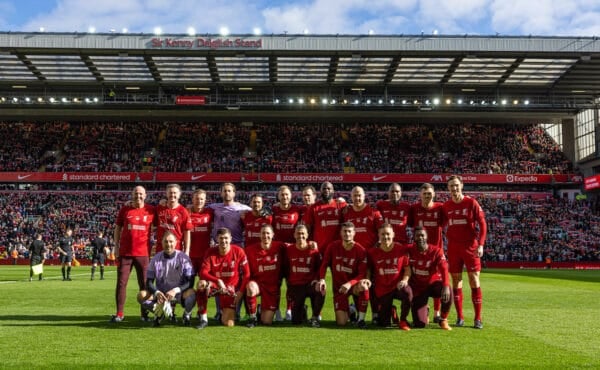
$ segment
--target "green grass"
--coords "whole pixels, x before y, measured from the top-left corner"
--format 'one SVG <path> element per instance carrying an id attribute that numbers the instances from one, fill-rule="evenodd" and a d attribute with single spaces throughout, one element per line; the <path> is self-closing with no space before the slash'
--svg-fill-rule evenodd
<path id="1" fill-rule="evenodd" d="M 61 282 L 58 267 L 45 267 L 46 281 L 28 282 L 28 266 L 1 266 L 0 271 L 0 344 L 4 350 L 0 362 L 0 368 L 159 368 L 168 366 L 176 368 L 331 368 L 568 368 L 600 368 L 600 326 L 598 302 L 600 271 L 575 271 L 485 270 L 482 277 L 485 328 L 480 331 L 465 326 L 446 333 L 433 324 L 425 329 L 405 332 L 395 329 L 371 329 L 364 331 L 353 328 L 338 328 L 334 326 L 331 298 L 326 299 L 323 328 L 293 327 L 286 323 L 278 323 L 273 327 L 259 327 L 249 330 L 243 325 L 227 329 L 211 320 L 209 327 L 203 331 L 166 324 L 160 329 L 139 321 L 134 274 L 130 280 L 125 322 L 115 325 L 107 322 L 114 309 L 115 267 L 108 267 L 105 281 L 89 281 L 89 267 L 73 268 L 73 282 Z M 467 324 L 472 325 L 472 308 L 469 291 L 465 289 L 465 311 Z M 214 314 L 214 303 L 210 302 L 209 317 Z M 451 324 L 455 319 L 454 308 L 450 316 Z"/>

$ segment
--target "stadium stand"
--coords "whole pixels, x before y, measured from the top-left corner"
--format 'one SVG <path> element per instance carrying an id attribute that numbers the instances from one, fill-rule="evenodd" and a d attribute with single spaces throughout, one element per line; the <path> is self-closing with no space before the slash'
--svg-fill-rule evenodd
<path id="1" fill-rule="evenodd" d="M 492 126 L 471 124 L 453 125 L 423 125 L 359 124 L 350 125 L 281 123 L 275 124 L 255 124 L 251 127 L 226 123 L 137 122 L 133 123 L 84 123 L 76 122 L 22 123 L 0 122 L 0 132 L 7 137 L 22 137 L 21 141 L 0 147 L 0 171 L 95 172 L 231 172 L 334 173 L 347 172 L 370 173 L 515 173 L 525 174 L 574 173 L 572 165 L 552 139 L 537 125 Z M 251 140 L 252 132 L 256 135 L 254 145 Z"/>

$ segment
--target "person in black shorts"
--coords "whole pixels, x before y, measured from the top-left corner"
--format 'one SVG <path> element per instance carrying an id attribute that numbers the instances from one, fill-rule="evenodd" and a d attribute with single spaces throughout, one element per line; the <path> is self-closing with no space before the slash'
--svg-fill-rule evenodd
<path id="1" fill-rule="evenodd" d="M 91 276 L 90 280 L 94 280 L 97 266 L 100 265 L 100 280 L 104 280 L 104 266 L 106 257 L 110 254 L 110 250 L 108 247 L 106 239 L 104 239 L 103 235 L 103 231 L 99 230 L 96 237 L 90 241 L 90 245 L 92 249 L 92 261 Z"/>
<path id="2" fill-rule="evenodd" d="M 70 276 L 71 269 L 71 265 L 73 258 L 73 248 L 74 240 L 72 236 L 73 231 L 69 226 L 65 231 L 64 236 L 59 239 L 58 246 L 58 251 L 60 255 L 61 268 L 63 279 L 63 281 L 70 281 L 72 280 Z"/>
<path id="3" fill-rule="evenodd" d="M 44 254 L 46 251 L 46 247 L 42 239 L 42 234 L 37 232 L 35 240 L 32 241 L 29 247 L 30 255 L 30 276 L 29 281 L 32 281 L 33 274 L 33 266 L 43 263 L 44 259 Z M 43 280 L 43 275 L 41 272 L 39 275 L 39 281 Z"/>

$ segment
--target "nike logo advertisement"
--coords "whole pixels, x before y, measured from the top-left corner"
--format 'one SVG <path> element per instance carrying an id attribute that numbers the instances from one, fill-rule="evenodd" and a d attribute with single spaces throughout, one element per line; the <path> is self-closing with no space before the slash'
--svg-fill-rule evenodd
<path id="1" fill-rule="evenodd" d="M 191 178 L 192 181 L 195 181 L 205 176 L 206 175 L 192 175 Z"/>
<path id="2" fill-rule="evenodd" d="M 29 175 L 18 175 L 17 178 L 18 180 L 22 180 L 27 178 L 33 175 L 31 174 L 27 174 Z"/>
<path id="3" fill-rule="evenodd" d="M 378 181 L 388 176 L 386 175 L 382 175 L 384 176 L 373 176 L 372 179 L 374 181 Z"/>

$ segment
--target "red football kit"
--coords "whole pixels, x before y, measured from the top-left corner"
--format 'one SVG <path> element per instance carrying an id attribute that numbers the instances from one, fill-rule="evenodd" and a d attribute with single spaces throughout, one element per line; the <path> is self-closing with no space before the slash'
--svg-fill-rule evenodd
<path id="1" fill-rule="evenodd" d="M 130 206 L 125 206 L 120 209 L 115 224 L 122 227 L 121 237 L 119 243 L 119 256 L 149 256 L 149 251 L 151 247 L 150 241 L 151 229 L 154 223 L 155 209 L 152 205 L 145 205 L 141 208 L 134 208 Z"/>
<path id="2" fill-rule="evenodd" d="M 408 251 L 412 273 L 409 283 L 413 290 L 415 296 L 423 293 L 433 282 L 441 281 L 443 286 L 450 286 L 448 270 L 448 265 L 442 249 L 437 247 L 433 244 L 429 244 L 429 248 L 422 254 L 418 249 L 415 243 L 408 247 Z"/>
<path id="3" fill-rule="evenodd" d="M 301 219 L 301 211 L 299 206 L 292 204 L 291 203 L 290 208 L 284 210 L 279 206 L 272 206 L 272 223 L 274 230 L 274 240 L 282 241 L 288 243 L 295 243 L 294 233 L 296 225 Z"/>
<path id="4" fill-rule="evenodd" d="M 422 254 L 418 249 L 415 243 L 408 248 L 412 273 L 409 283 L 412 289 L 414 295 L 412 305 L 413 325 L 416 327 L 425 327 L 429 321 L 429 310 L 427 304 L 429 297 L 440 300 L 440 315 L 443 320 L 447 319 L 453 300 L 451 291 L 448 301 L 441 303 L 442 289 L 450 286 L 450 282 L 448 270 L 448 265 L 442 249 L 432 244 L 428 244 L 428 249 Z"/>
<path id="5" fill-rule="evenodd" d="M 309 206 L 303 217 L 303 223 L 308 226 L 312 236 L 311 239 L 315 241 L 322 253 L 331 242 L 340 238 L 340 230 L 341 210 L 346 206 L 346 202 L 339 202 L 333 198 L 330 202 L 325 204 L 320 200 Z"/>
<path id="6" fill-rule="evenodd" d="M 411 205 L 411 217 L 412 227 L 421 226 L 426 230 L 428 243 L 443 249 L 442 227 L 443 229 L 443 208 L 442 210 L 443 203 L 439 202 L 434 202 L 431 208 L 424 208 L 420 202 Z"/>
<path id="7" fill-rule="evenodd" d="M 176 208 L 170 208 L 166 206 L 159 205 L 156 207 L 157 221 L 157 241 L 155 251 L 157 253 L 163 250 L 162 245 L 162 239 L 165 232 L 167 230 L 171 231 L 175 236 L 177 240 L 176 249 L 181 251 L 183 248 L 183 236 L 185 231 L 192 230 L 193 226 L 192 225 L 190 216 L 187 209 L 183 205 L 179 204 Z"/>
<path id="8" fill-rule="evenodd" d="M 262 225 L 267 224 L 272 225 L 272 215 L 262 216 L 256 215 L 252 212 L 246 212 L 243 216 L 242 222 L 244 230 L 243 232 L 244 238 L 244 247 L 255 243 L 260 243 L 260 234 Z"/>
<path id="9" fill-rule="evenodd" d="M 208 281 L 215 287 L 218 283 L 218 279 L 222 280 L 230 292 L 240 291 L 244 291 L 250 275 L 250 272 L 246 255 L 243 249 L 237 245 L 231 244 L 230 249 L 224 256 L 219 254 L 219 248 L 210 248 L 206 254 L 201 266 L 199 274 L 200 279 Z M 196 295 L 198 306 L 198 310 L 202 313 L 206 313 L 206 303 L 208 299 L 208 293 L 200 292 Z M 235 305 L 233 297 L 223 294 L 221 296 L 221 307 L 235 309 Z"/>
<path id="10" fill-rule="evenodd" d="M 464 196 L 460 202 L 456 203 L 451 199 L 447 201 L 443 204 L 445 226 L 447 224 L 446 235 L 448 242 L 448 261 L 450 273 L 461 273 L 464 265 L 468 272 L 477 272 L 481 271 L 481 260 L 477 253 L 478 247 L 485 244 L 487 233 L 487 226 L 484 213 L 481 207 L 476 200 L 468 196 Z M 471 298 L 474 306 L 475 316 L 475 320 L 481 321 L 482 301 L 482 293 L 480 287 L 471 287 Z M 455 288 L 453 291 L 453 297 L 457 315 L 460 320 L 464 319 L 462 307 L 463 297 L 462 288 Z"/>
<path id="11" fill-rule="evenodd" d="M 261 301 L 262 309 L 276 311 L 279 305 L 282 274 L 282 266 L 283 260 L 282 253 L 285 247 L 284 242 L 272 241 L 270 248 L 266 250 L 262 248 L 260 243 L 255 243 L 245 247 L 245 251 L 247 256 L 250 272 L 250 281 L 256 282 L 259 288 L 262 297 Z M 256 312 L 256 297 L 251 297 L 247 296 L 246 299 L 251 314 Z"/>
<path id="12" fill-rule="evenodd" d="M 287 281 L 288 285 L 302 285 L 309 284 L 319 279 L 319 270 L 321 263 L 321 256 L 317 249 L 312 249 L 309 247 L 303 250 L 298 249 L 295 244 L 286 244 L 286 267 Z"/>
<path id="13" fill-rule="evenodd" d="M 210 208 L 204 208 L 198 212 L 194 212 L 189 208 L 190 217 L 192 225 L 189 256 L 192 261 L 193 266 L 196 273 L 200 270 L 201 263 L 206 251 L 210 248 L 211 236 L 214 214 L 214 210 Z"/>
<path id="14" fill-rule="evenodd" d="M 302 323 L 306 298 L 310 299 L 313 316 L 318 316 L 322 309 L 325 297 L 321 293 L 316 291 L 314 283 L 319 279 L 319 272 L 321 256 L 318 250 L 308 247 L 302 250 L 297 248 L 296 244 L 286 244 L 285 255 L 286 257 L 285 270 L 288 286 L 287 291 L 291 305 L 292 317 L 292 323 L 298 325 Z"/>
<path id="15" fill-rule="evenodd" d="M 379 297 L 397 290 L 397 285 L 404 275 L 404 269 L 409 263 L 406 247 L 399 243 L 395 242 L 391 251 L 385 251 L 380 248 L 372 248 L 368 250 L 368 254 L 369 268 L 371 272 L 371 277 L 374 287 L 375 296 Z"/>
<path id="16" fill-rule="evenodd" d="M 349 250 L 345 249 L 341 240 L 336 240 L 329 245 L 325 252 L 324 258 L 319 271 L 319 278 L 324 280 L 328 266 L 331 270 L 334 296 L 334 311 L 349 311 L 348 296 L 352 294 L 352 288 L 345 295 L 339 292 L 340 287 L 345 283 L 349 283 L 352 287 L 361 280 L 366 278 L 367 266 L 367 252 L 360 244 L 354 243 L 353 247 Z M 364 290 L 359 297 L 358 308 L 358 312 L 366 312 L 369 299 L 368 290 Z"/>
<path id="17" fill-rule="evenodd" d="M 358 243 L 368 249 L 372 248 L 378 242 L 378 229 L 383 223 L 383 219 L 381 214 L 378 210 L 374 210 L 370 205 L 366 205 L 363 209 L 359 211 L 354 210 L 353 206 L 349 206 L 342 211 L 343 222 L 351 222 L 354 224 L 356 233 L 354 239 Z"/>
<path id="18" fill-rule="evenodd" d="M 408 243 L 407 226 L 409 225 L 410 209 L 410 205 L 405 202 L 399 202 L 398 204 L 394 204 L 388 200 L 379 200 L 376 204 L 376 208 L 382 215 L 384 222 L 391 224 L 395 233 L 394 241 L 406 244 Z"/>
<path id="19" fill-rule="evenodd" d="M 481 267 L 479 257 L 476 256 L 478 245 L 484 245 L 487 233 L 487 227 L 484 212 L 476 200 L 468 196 L 464 196 L 462 202 L 456 203 L 452 200 L 446 201 L 443 205 L 444 224 L 447 225 L 446 234 L 448 242 L 448 255 L 449 269 L 451 273 L 462 271 L 462 264 L 464 263 L 469 271 L 480 271 Z"/>

